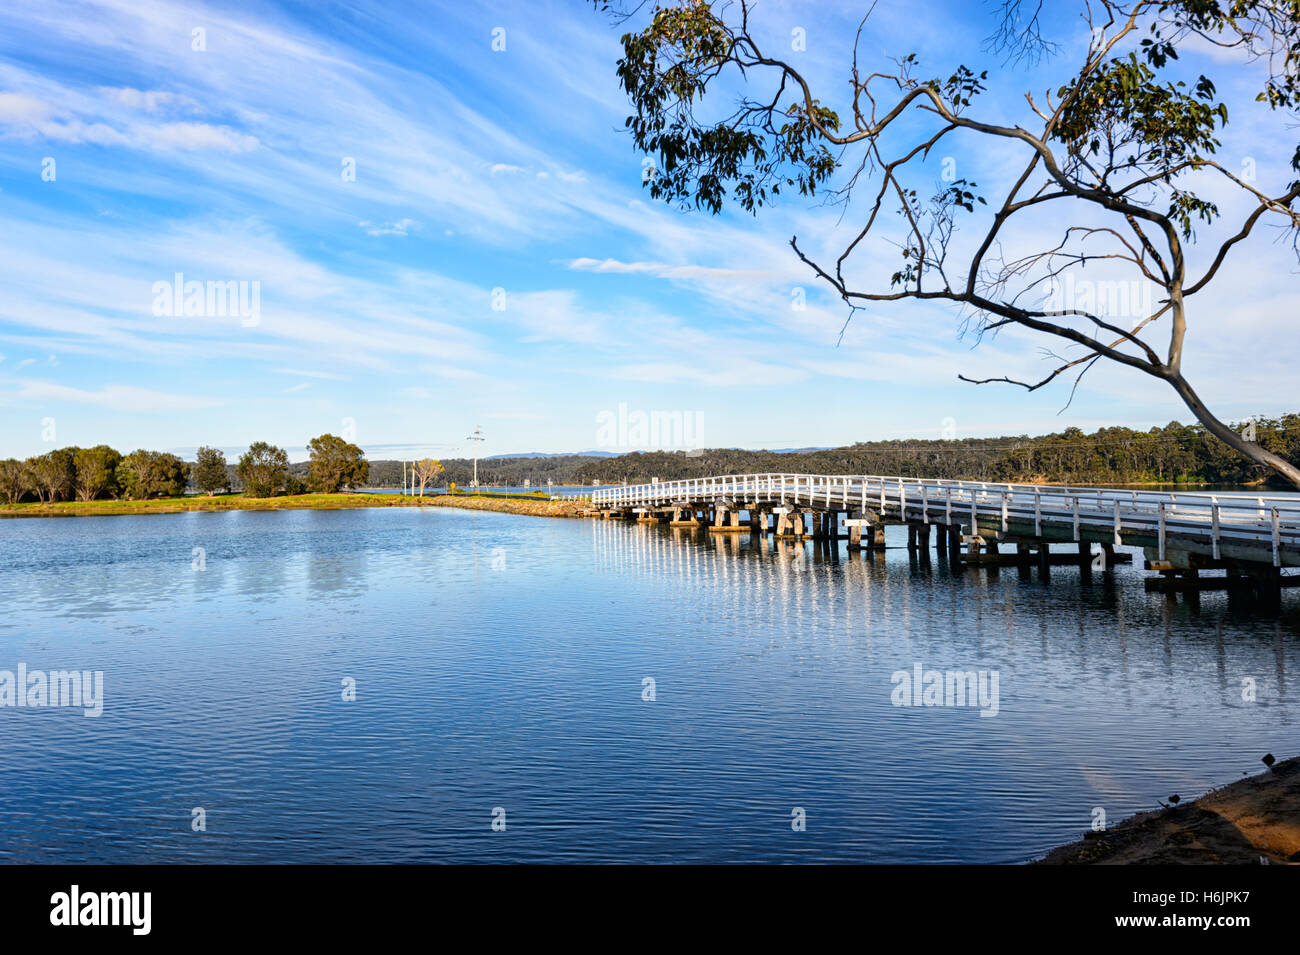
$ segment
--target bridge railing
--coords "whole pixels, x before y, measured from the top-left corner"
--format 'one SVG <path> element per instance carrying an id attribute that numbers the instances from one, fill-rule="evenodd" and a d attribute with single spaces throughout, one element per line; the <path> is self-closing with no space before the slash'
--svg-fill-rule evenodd
<path id="1" fill-rule="evenodd" d="M 1009 522 L 1032 520 L 1038 535 L 1043 525 L 1071 524 L 1075 541 L 1083 528 L 1095 536 L 1100 528 L 1108 528 L 1119 545 L 1125 532 L 1156 535 L 1162 560 L 1169 535 L 1205 536 L 1217 560 L 1221 544 L 1240 543 L 1269 546 L 1275 566 L 1280 566 L 1282 552 L 1300 549 L 1300 498 L 1295 495 L 1241 492 L 1148 491 L 865 475 L 821 475 L 790 473 L 756 473 L 594 489 L 591 502 L 598 507 L 636 508 L 726 502 L 738 507 L 757 503 L 872 511 L 898 519 L 976 526 L 992 522 L 1006 532 Z"/>

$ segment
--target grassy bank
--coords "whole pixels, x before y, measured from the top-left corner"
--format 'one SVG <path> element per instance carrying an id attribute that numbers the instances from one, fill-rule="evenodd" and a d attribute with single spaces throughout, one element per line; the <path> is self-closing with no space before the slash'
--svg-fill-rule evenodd
<path id="1" fill-rule="evenodd" d="M 0 505 L 0 517 L 99 516 L 125 514 L 175 513 L 193 511 L 261 510 L 286 509 L 335 509 L 364 507 L 410 506 L 414 500 L 396 495 L 352 493 L 312 493 L 264 498 L 247 497 L 239 493 L 213 496 L 191 496 L 142 500 L 97 500 L 85 502 L 65 501 L 50 503 L 31 502 L 14 505 Z"/>
<path id="2" fill-rule="evenodd" d="M 85 502 L 64 501 L 51 503 L 30 502 L 13 505 L 0 505 L 0 517 L 59 517 L 175 513 L 200 511 L 317 509 L 326 510 L 367 507 L 441 506 L 556 517 L 579 517 L 580 504 L 570 501 L 550 501 L 543 495 L 535 497 L 484 494 L 474 495 L 439 495 L 420 498 L 394 494 L 340 493 L 335 494 L 311 493 L 263 498 L 247 497 L 241 494 L 177 497 L 146 500 L 97 500 Z"/>
<path id="3" fill-rule="evenodd" d="M 1190 802 L 1140 814 L 1106 831 L 1088 833 L 1083 840 L 1052 850 L 1039 864 L 1259 864 L 1262 857 L 1275 864 L 1300 863 L 1300 831 L 1295 822 L 1300 816 L 1300 756 L 1275 764 L 1270 771 L 1226 785 Z"/>

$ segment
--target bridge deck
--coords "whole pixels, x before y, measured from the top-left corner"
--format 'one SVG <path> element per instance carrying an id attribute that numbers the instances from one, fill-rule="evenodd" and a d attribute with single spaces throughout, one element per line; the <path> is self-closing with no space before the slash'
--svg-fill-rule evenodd
<path id="1" fill-rule="evenodd" d="M 1007 484 L 880 476 L 788 474 L 735 475 L 595 489 L 591 499 L 594 507 L 607 512 L 699 507 L 754 510 L 789 508 L 805 512 L 845 512 L 872 523 L 953 526 L 969 537 L 999 540 L 1101 542 L 1145 547 L 1152 561 L 1184 560 L 1194 554 L 1202 565 L 1225 560 L 1278 568 L 1300 566 L 1300 496 L 1280 494 L 1133 491 L 1098 488 Z"/>

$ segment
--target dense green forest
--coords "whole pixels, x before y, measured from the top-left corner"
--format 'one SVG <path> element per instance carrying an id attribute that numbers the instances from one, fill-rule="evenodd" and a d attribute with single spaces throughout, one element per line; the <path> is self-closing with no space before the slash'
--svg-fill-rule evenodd
<path id="1" fill-rule="evenodd" d="M 557 484 L 632 483 L 751 472 L 862 473 L 1015 482 L 1126 484 L 1150 483 L 1247 484 L 1273 480 L 1272 473 L 1236 454 L 1200 427 L 1173 423 L 1144 432 L 1117 426 L 1086 434 L 1076 428 L 1038 437 L 1020 435 L 960 440 L 911 440 L 891 442 L 866 442 L 829 450 L 785 453 L 716 448 L 699 452 L 637 452 L 615 457 L 582 456 L 491 459 L 479 461 L 480 483 L 520 485 L 526 477 L 537 487 L 550 478 Z M 1289 414 L 1277 419 L 1255 419 L 1252 423 L 1258 443 L 1292 461 L 1300 461 L 1300 415 Z M 400 486 L 401 462 L 376 461 L 371 464 L 372 483 Z M 471 481 L 472 461 L 465 459 L 443 460 L 446 480 L 465 486 Z"/>

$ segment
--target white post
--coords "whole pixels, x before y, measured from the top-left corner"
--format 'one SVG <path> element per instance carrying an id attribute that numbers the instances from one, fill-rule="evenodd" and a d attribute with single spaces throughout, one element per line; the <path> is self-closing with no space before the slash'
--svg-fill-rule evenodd
<path id="1" fill-rule="evenodd" d="M 1166 526 L 1165 503 L 1160 501 L 1158 515 L 1158 560 L 1163 562 L 1166 557 Z"/>
<path id="2" fill-rule="evenodd" d="M 1212 556 L 1215 561 L 1220 560 L 1220 506 L 1215 499 L 1211 509 L 1212 523 Z"/>

